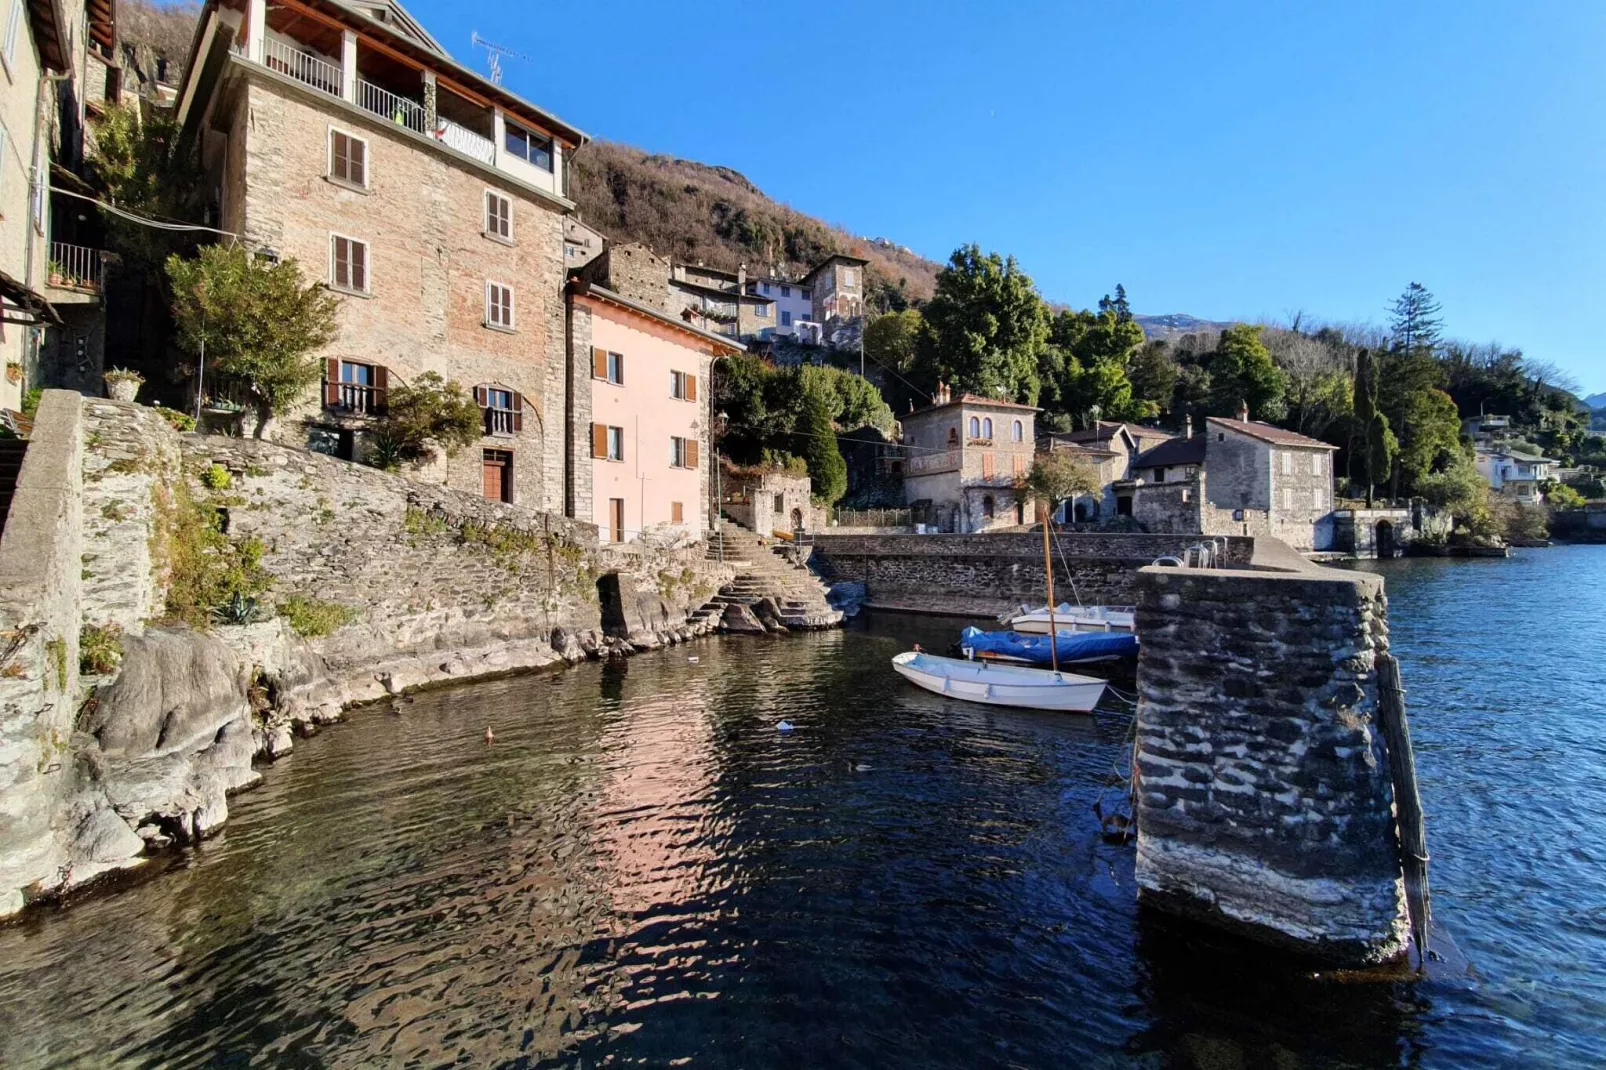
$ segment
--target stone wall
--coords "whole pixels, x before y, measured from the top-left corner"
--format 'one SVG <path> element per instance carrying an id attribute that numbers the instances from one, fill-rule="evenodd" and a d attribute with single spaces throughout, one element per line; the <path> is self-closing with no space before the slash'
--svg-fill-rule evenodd
<path id="1" fill-rule="evenodd" d="M 1138 885 L 1144 902 L 1261 940 L 1344 962 L 1375 962 L 1402 954 L 1406 932 L 1387 755 L 1377 725 L 1376 655 L 1387 650 L 1386 605 L 1381 577 L 1318 568 L 1285 551 L 1275 571 L 1210 571 L 1146 567 L 1139 576 L 1137 625 L 1142 642 L 1138 674 L 1137 747 Z"/>
<path id="2" fill-rule="evenodd" d="M 1556 511 L 1552 517 L 1551 525 L 1552 533 L 1556 538 L 1567 541 L 1586 542 L 1606 542 L 1606 503 L 1594 502 L 1585 506 Z"/>
<path id="3" fill-rule="evenodd" d="M 967 535 L 861 535 L 817 534 L 813 561 L 827 580 L 865 582 L 871 604 L 919 611 L 994 614 L 1024 603 L 1042 604 L 1045 586 L 1041 533 L 1002 533 Z M 1180 556 L 1198 537 L 1108 533 L 1059 533 L 1054 551 L 1056 599 L 1091 604 L 1133 604 L 1137 570 L 1164 556 Z M 1247 563 L 1253 551 L 1253 540 L 1228 539 L 1228 562 Z"/>
<path id="4" fill-rule="evenodd" d="M 23 888 L 52 878 L 63 858 L 53 825 L 58 806 L 71 786 L 70 738 L 77 709 L 79 646 L 81 515 L 78 503 L 82 487 L 79 460 L 84 435 L 77 394 L 51 390 L 43 396 L 0 543 L 0 703 L 0 918 L 23 906 Z"/>
<path id="5" fill-rule="evenodd" d="M 1408 547 L 1417 537 L 1419 531 L 1413 522 L 1413 510 L 1404 508 L 1379 508 L 1375 509 L 1349 509 L 1336 511 L 1332 517 L 1333 530 L 1332 549 L 1337 552 L 1365 558 L 1392 556 Z M 1392 543 L 1391 547 L 1381 546 L 1384 539 Z"/>

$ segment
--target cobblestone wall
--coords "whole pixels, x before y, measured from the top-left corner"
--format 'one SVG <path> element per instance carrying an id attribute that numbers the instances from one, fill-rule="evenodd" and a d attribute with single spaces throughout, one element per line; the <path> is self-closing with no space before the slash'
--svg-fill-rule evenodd
<path id="1" fill-rule="evenodd" d="M 1139 692 L 1137 750 L 1138 852 L 1136 873 L 1142 898 L 1153 905 L 1273 943 L 1348 962 L 1378 961 L 1402 954 L 1405 931 L 1388 761 L 1376 723 L 1375 655 L 1387 649 L 1386 605 L 1381 577 L 1317 568 L 1287 554 L 1287 572 L 1143 570 L 1138 582 Z"/>
<path id="2" fill-rule="evenodd" d="M 864 581 L 871 604 L 934 612 L 995 613 L 1026 603 L 1042 604 L 1045 584 L 1041 533 L 1009 533 L 963 535 L 817 535 L 814 560 L 823 575 L 833 581 Z M 1137 570 L 1162 556 L 1180 555 L 1200 537 L 1109 533 L 1060 533 L 1054 550 L 1056 599 L 1087 604 L 1132 604 L 1135 599 Z M 1230 561 L 1247 562 L 1254 546 L 1251 539 L 1226 539 Z"/>

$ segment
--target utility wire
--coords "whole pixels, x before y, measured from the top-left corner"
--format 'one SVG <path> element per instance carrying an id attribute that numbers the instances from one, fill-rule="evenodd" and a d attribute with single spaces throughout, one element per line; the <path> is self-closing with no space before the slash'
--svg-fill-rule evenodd
<path id="1" fill-rule="evenodd" d="M 59 187 L 51 183 L 49 192 L 89 202 L 114 215 L 145 226 L 172 232 L 193 232 L 200 231 L 218 234 L 233 238 L 239 238 L 238 234 L 234 232 L 197 224 L 190 224 L 173 221 L 163 221 L 139 215 L 96 198 Z"/>

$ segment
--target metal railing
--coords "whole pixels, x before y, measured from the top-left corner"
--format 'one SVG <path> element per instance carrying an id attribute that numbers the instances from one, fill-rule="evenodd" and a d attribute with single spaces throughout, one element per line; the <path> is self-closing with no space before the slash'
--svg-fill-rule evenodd
<path id="1" fill-rule="evenodd" d="M 421 134 L 427 133 L 425 110 L 421 104 L 384 89 L 359 77 L 356 84 L 358 104 L 364 109 Z"/>
<path id="2" fill-rule="evenodd" d="M 911 509 L 855 509 L 833 508 L 830 513 L 829 522 L 832 526 L 845 527 L 867 527 L 878 528 L 911 526 L 913 521 Z"/>
<path id="3" fill-rule="evenodd" d="M 104 288 L 105 254 L 100 250 L 53 241 L 50 246 L 49 281 L 52 286 L 96 292 Z"/>
<path id="4" fill-rule="evenodd" d="M 340 382 L 326 384 L 326 397 L 333 393 L 336 399 L 327 407 L 358 415 L 374 415 L 384 412 L 387 392 L 382 388 L 358 383 Z"/>
<path id="5" fill-rule="evenodd" d="M 270 69 L 289 76 L 308 85 L 337 97 L 342 95 L 343 76 L 341 67 L 289 45 L 271 38 L 265 38 L 264 43 L 263 63 Z"/>
<path id="6" fill-rule="evenodd" d="M 449 120 L 440 119 L 437 137 L 444 145 L 487 164 L 493 164 L 495 160 L 495 145 L 492 140 Z"/>

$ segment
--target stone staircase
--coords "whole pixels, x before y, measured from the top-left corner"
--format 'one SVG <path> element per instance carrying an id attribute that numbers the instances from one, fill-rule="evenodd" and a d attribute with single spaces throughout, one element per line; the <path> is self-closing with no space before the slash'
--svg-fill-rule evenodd
<path id="1" fill-rule="evenodd" d="M 804 565 L 796 564 L 782 555 L 790 546 L 780 540 L 766 539 L 726 518 L 720 531 L 709 538 L 708 557 L 736 567 L 737 576 L 691 617 L 692 622 L 718 618 L 733 623 L 727 607 L 740 606 L 756 616 L 761 624 L 767 624 L 757 607 L 766 599 L 774 606 L 774 616 L 786 629 L 823 629 L 840 625 L 844 614 L 828 604 L 826 586 Z"/>
<path id="2" fill-rule="evenodd" d="M 11 504 L 28 444 L 26 440 L 16 439 L 0 440 L 0 529 L 4 528 Z"/>

